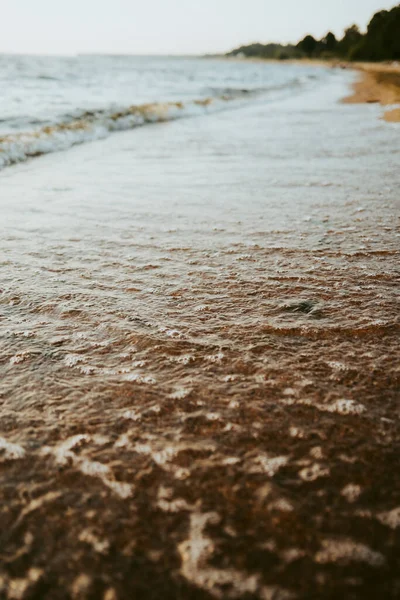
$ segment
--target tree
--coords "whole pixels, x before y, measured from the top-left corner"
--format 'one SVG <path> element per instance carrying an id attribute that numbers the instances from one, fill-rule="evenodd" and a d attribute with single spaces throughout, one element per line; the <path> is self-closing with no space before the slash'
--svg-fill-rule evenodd
<path id="1" fill-rule="evenodd" d="M 358 45 L 363 37 L 357 25 L 355 24 L 345 30 L 344 36 L 339 43 L 339 53 L 343 56 L 347 58 L 352 48 Z"/>
<path id="2" fill-rule="evenodd" d="M 282 59 L 304 57 L 317 57 L 330 58 L 334 56 L 340 56 L 346 59 L 375 61 L 390 60 L 400 60 L 400 3 L 391 10 L 382 10 L 373 15 L 365 34 L 361 33 L 357 25 L 353 25 L 345 30 L 343 37 L 339 42 L 330 30 L 319 42 L 311 35 L 305 36 L 297 45 L 265 44 L 256 43 L 238 48 L 229 53 L 230 56 L 241 55 L 250 57 L 275 58 Z"/>
<path id="3" fill-rule="evenodd" d="M 367 60 L 371 61 L 396 60 L 400 60 L 400 4 L 389 11 L 383 10 L 376 13 L 372 18 L 368 26 L 366 35 L 351 48 L 350 47 L 349 56 L 352 60 Z"/>
<path id="4" fill-rule="evenodd" d="M 387 40 L 388 58 L 392 60 L 400 60 L 400 3 L 390 11 L 388 20 L 385 29 L 385 39 Z"/>
<path id="5" fill-rule="evenodd" d="M 317 40 L 311 35 L 308 35 L 296 45 L 302 51 L 308 56 L 312 56 L 316 49 L 318 44 Z"/>
<path id="6" fill-rule="evenodd" d="M 335 36 L 332 32 L 328 32 L 326 36 L 323 41 L 324 41 L 325 49 L 329 52 L 333 52 L 336 50 L 337 44 L 337 40 Z"/>

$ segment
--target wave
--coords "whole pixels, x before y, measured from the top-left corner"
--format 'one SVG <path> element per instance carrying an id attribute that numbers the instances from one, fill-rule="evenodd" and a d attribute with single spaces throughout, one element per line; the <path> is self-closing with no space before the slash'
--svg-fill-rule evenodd
<path id="1" fill-rule="evenodd" d="M 169 102 L 135 105 L 120 109 L 115 109 L 85 111 L 77 115 L 64 117 L 61 121 L 54 124 L 43 126 L 33 131 L 8 134 L 0 137 L 0 169 L 45 154 L 68 149 L 75 145 L 108 137 L 113 132 L 132 129 L 146 124 L 170 121 L 191 116 L 202 115 L 224 109 L 227 103 L 249 95 L 247 90 L 238 90 L 233 93 L 193 100 L 186 102 Z"/>
<path id="2" fill-rule="evenodd" d="M 285 90 L 289 91 L 306 83 L 317 77 L 317 76 L 307 74 L 301 77 L 294 77 L 289 80 L 282 83 L 274 84 L 269 84 L 265 86 L 259 86 L 254 88 L 236 87 L 212 87 L 208 88 L 208 92 L 214 96 L 235 96 L 239 94 L 243 96 L 248 95 L 256 95 L 266 93 L 277 92 Z"/>

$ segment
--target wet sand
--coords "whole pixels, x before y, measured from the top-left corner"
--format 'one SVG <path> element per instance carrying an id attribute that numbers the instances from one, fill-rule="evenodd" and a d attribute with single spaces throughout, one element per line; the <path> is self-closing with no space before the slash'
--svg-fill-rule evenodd
<path id="1" fill-rule="evenodd" d="M 301 599 L 396 600 L 400 593 L 400 463 L 398 305 L 399 230 L 397 225 L 400 153 L 397 127 L 377 119 L 379 106 L 339 104 L 352 74 L 333 73 L 327 90 L 214 115 L 144 128 L 6 169 L 0 175 L 1 245 L 0 350 L 0 597 L 9 600 L 124 600 Z"/>

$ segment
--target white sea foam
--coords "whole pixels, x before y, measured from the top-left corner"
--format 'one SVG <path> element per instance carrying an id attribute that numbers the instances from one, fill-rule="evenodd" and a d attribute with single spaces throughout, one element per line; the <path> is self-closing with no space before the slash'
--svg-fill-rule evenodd
<path id="1" fill-rule="evenodd" d="M 337 563 L 348 564 L 352 562 L 359 562 L 366 563 L 374 567 L 380 567 L 384 565 L 385 561 L 385 557 L 380 553 L 373 550 L 364 544 L 358 543 L 350 539 L 345 538 L 343 539 L 328 539 L 323 541 L 321 550 L 315 556 L 315 561 L 320 564 Z"/>
<path id="2" fill-rule="evenodd" d="M 235 95 L 227 95 L 216 98 L 208 98 L 189 101 L 185 103 L 177 102 L 170 102 L 136 105 L 125 108 L 109 110 L 86 111 L 77 117 L 32 131 L 23 133 L 8 134 L 0 138 L 0 169 L 28 159 L 34 157 L 71 148 L 72 146 L 105 138 L 113 132 L 127 130 L 148 124 L 175 120 L 180 118 L 196 116 L 223 110 L 231 100 L 240 100 L 243 94 L 239 92 Z"/>
<path id="3" fill-rule="evenodd" d="M 15 460 L 23 458 L 25 455 L 25 451 L 22 447 L 17 444 L 9 442 L 1 436 L 0 438 L 0 450 L 2 455 L 5 460 Z"/>

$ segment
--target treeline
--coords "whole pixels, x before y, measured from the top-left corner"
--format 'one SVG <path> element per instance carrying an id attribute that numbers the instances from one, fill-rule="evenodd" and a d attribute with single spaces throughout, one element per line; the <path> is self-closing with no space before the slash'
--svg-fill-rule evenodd
<path id="1" fill-rule="evenodd" d="M 240 47 L 230 52 L 227 56 L 240 56 L 276 59 L 311 58 L 320 58 L 324 59 L 335 58 L 346 60 L 369 61 L 400 60 L 400 4 L 389 11 L 383 10 L 376 13 L 372 18 L 365 33 L 361 33 L 357 25 L 353 25 L 345 30 L 343 37 L 339 40 L 331 31 L 319 41 L 310 35 L 306 35 L 298 44 L 294 45 L 269 44 L 265 45 L 258 43 Z"/>
<path id="2" fill-rule="evenodd" d="M 270 43 L 265 45 L 260 43 L 255 43 L 253 44 L 240 47 L 227 54 L 230 56 L 244 56 L 250 58 L 254 58 L 277 59 L 282 60 L 292 58 L 302 58 L 305 56 L 302 50 L 294 45 L 283 45 L 276 43 Z"/>

